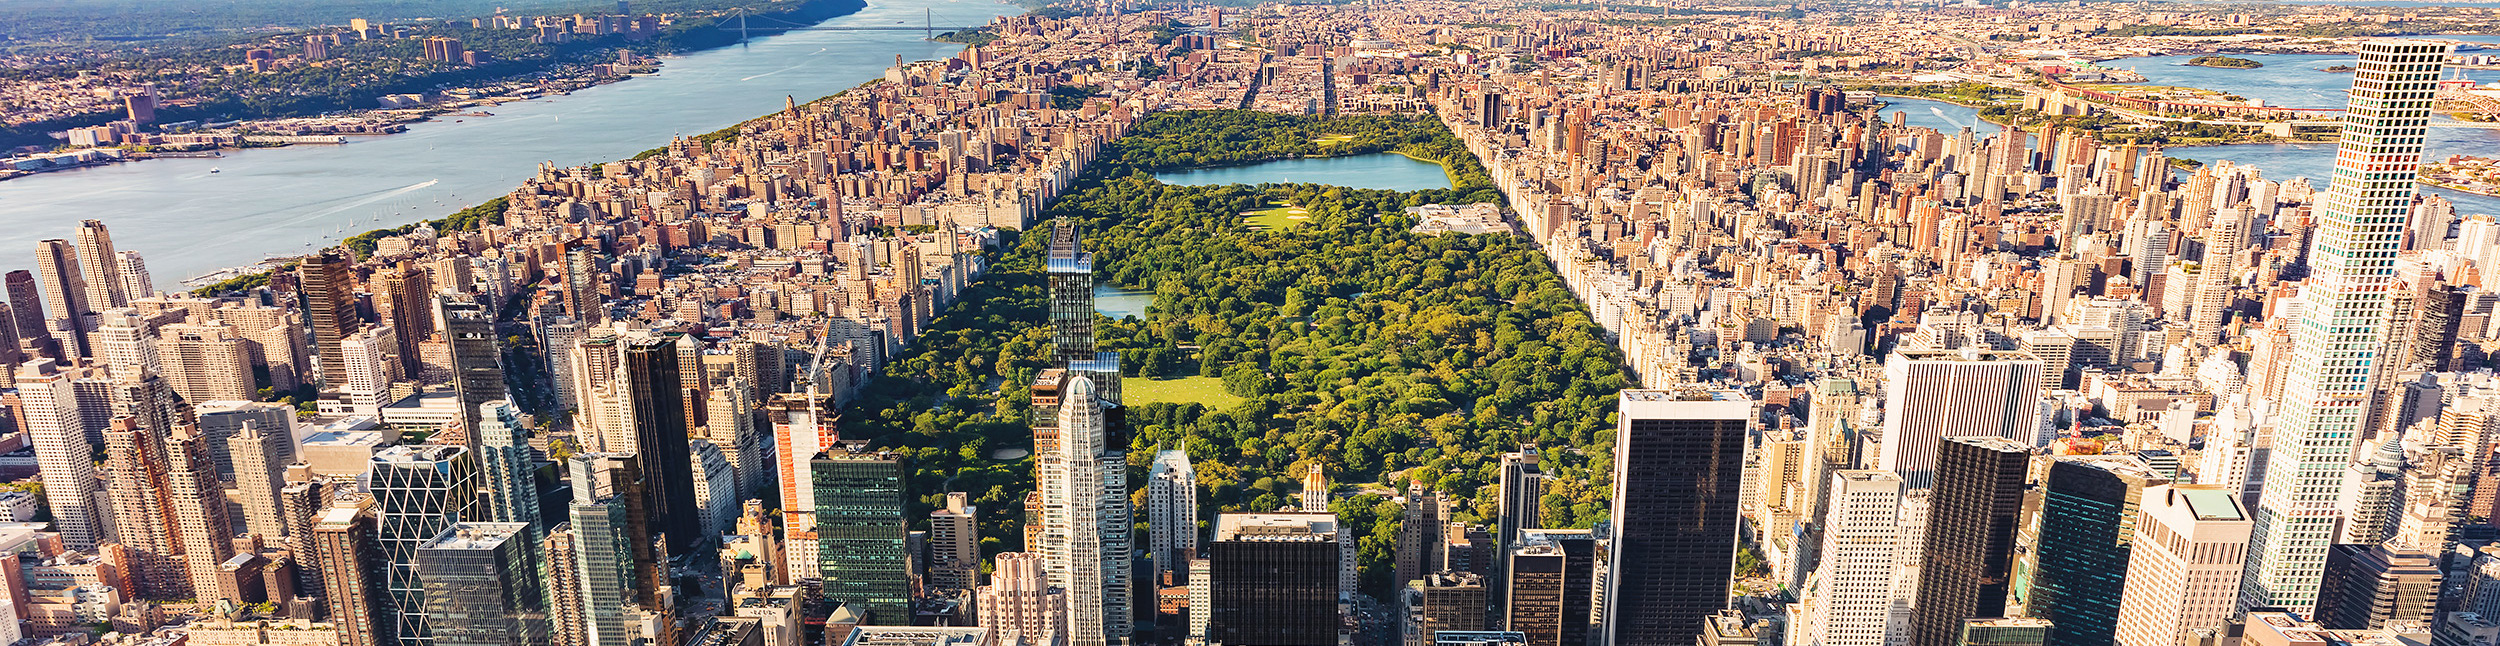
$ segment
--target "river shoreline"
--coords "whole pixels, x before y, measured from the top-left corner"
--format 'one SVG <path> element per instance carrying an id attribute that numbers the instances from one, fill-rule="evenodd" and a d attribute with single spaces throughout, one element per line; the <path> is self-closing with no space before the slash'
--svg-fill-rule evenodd
<path id="1" fill-rule="evenodd" d="M 272 116 L 233 122 L 228 124 L 260 124 L 312 119 L 385 122 L 392 128 L 383 132 L 341 134 L 336 141 L 291 141 L 258 146 L 244 145 L 214 145 L 175 147 L 174 152 L 202 153 L 259 148 L 282 148 L 301 144 L 342 145 L 365 139 L 377 139 L 405 133 L 409 124 L 430 122 L 439 117 L 485 118 L 495 116 L 479 109 L 568 95 L 574 92 L 661 73 L 663 60 L 744 43 L 739 40 L 689 39 L 692 44 L 642 59 L 631 71 L 598 75 L 594 67 L 553 60 L 548 67 L 475 82 L 478 87 L 491 87 L 552 73 L 527 88 L 503 94 L 441 102 L 418 110 L 383 108 L 310 115 Z M 156 157 L 137 154 L 148 146 L 101 146 L 82 149 L 59 150 L 13 157 L 0 156 L 0 181 L 59 171 L 141 161 Z M 125 154 L 100 162 L 26 170 L 11 169 L 7 163 L 47 155 L 82 152 L 89 150 L 123 150 Z M 795 12 L 810 12 L 820 6 L 833 5 L 807 27 L 858 14 L 869 7 L 867 0 L 803 0 Z M 232 134 L 240 144 L 250 130 L 229 127 L 198 131 L 192 134 Z M 759 30 L 764 38 L 779 35 L 796 29 Z M 467 90 L 456 88 L 442 92 L 457 93 Z"/>
<path id="2" fill-rule="evenodd" d="M 2314 140 L 2262 138 L 2242 138 L 2216 142 L 2179 143 L 2173 142 L 2157 144 L 2164 148 L 2188 148 L 2220 146 L 2286 144 L 2310 144 L 2333 143 L 2334 139 Z M 1973 118 L 1980 122 L 1996 125 L 2002 128 L 2009 124 L 1991 119 L 1975 111 L 1990 107 L 2002 107 L 1974 105 L 1946 98 L 1883 94 L 1878 93 L 1878 97 L 1884 98 L 1929 101 L 1953 105 L 1974 110 Z M 1884 107 L 1894 106 L 1894 102 L 1884 102 Z"/>
<path id="3" fill-rule="evenodd" d="M 432 220 L 511 191 L 545 162 L 567 167 L 625 159 L 678 137 L 708 133 L 781 108 L 789 96 L 804 101 L 880 77 L 898 55 L 908 60 L 939 60 L 960 52 L 961 44 L 928 41 L 921 32 L 884 29 L 816 29 L 755 38 L 748 45 L 691 52 L 670 58 L 666 72 L 630 83 L 610 83 L 560 96 L 504 104 L 491 118 L 437 118 L 396 136 L 360 138 L 355 144 L 226 151 L 224 158 L 165 159 L 143 164 L 111 164 L 0 182 L 0 249 L 29 248 L 40 239 L 66 237 L 75 221 L 58 215 L 69 211 L 113 223 L 117 244 L 143 252 L 180 249 L 181 253 L 151 253 L 150 268 L 164 291 L 186 291 L 180 280 L 254 265 L 272 257 L 299 257 L 361 232 Z M 824 27 L 883 27 L 933 19 L 940 32 L 983 25 L 1025 9 L 993 0 L 875 0 L 865 9 L 820 25 Z"/>

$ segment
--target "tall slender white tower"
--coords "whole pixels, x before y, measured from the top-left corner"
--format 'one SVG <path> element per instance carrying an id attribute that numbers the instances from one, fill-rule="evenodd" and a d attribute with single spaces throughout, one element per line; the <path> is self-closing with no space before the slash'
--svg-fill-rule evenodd
<path id="1" fill-rule="evenodd" d="M 2449 45 L 2385 39 L 2362 44 L 2330 187 L 2324 198 L 2309 262 L 2311 276 L 2302 290 L 2290 372 L 2284 388 L 2282 411 L 2256 516 L 2252 557 L 2242 581 L 2241 606 L 2313 607 L 2335 524 L 2333 495 L 2369 412 L 2371 383 L 2399 247 L 2416 188 L 2416 174 L 2438 79 Z"/>
<path id="2" fill-rule="evenodd" d="M 1092 379 L 1079 374 L 1067 380 L 1059 406 L 1055 440 L 1046 438 L 1039 467 L 1044 508 L 1043 556 L 1052 583 L 1066 592 L 1068 646 L 1115 646 L 1126 643 L 1129 606 L 1126 582 L 1130 556 L 1127 543 L 1111 525 L 1128 523 L 1124 463 L 1106 461 L 1106 419 Z"/>

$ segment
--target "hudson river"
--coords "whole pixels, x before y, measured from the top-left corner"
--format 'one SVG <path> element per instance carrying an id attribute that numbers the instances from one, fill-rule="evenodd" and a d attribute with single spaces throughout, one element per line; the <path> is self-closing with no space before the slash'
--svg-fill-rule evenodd
<path id="1" fill-rule="evenodd" d="M 882 74 L 898 55 L 910 61 L 951 56 L 962 46 L 926 41 L 921 31 L 795 31 L 738 45 L 668 58 L 658 74 L 488 109 L 492 117 L 441 117 L 394 136 L 354 138 L 347 144 L 230 151 L 219 159 L 159 159 L 38 175 L 0 182 L 0 267 L 26 266 L 39 239 L 69 237 L 78 219 L 100 219 L 112 228 L 117 248 L 144 253 L 157 286 L 174 291 L 185 278 L 278 255 L 300 255 L 362 231 L 437 218 L 510 191 L 546 160 L 565 166 L 620 159 L 667 143 L 673 135 L 703 134 L 780 108 L 788 95 L 803 101 L 845 89 Z M 1022 9 L 988 0 L 876 0 L 859 13 L 830 20 L 821 26 L 921 26 L 927 11 L 940 31 L 980 25 Z"/>

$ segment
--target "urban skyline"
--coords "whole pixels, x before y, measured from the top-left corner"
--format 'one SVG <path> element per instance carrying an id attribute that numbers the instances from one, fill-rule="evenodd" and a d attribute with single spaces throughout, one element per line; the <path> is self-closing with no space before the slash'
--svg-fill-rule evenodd
<path id="1" fill-rule="evenodd" d="M 2490 349 L 2500 348 L 2500 215 L 2423 189 L 2477 162 L 2423 159 L 2427 139 L 2500 99 L 2460 74 L 2500 63 L 2448 39 L 2314 32 L 2316 8 L 2234 14 L 2209 6 L 1983 3 L 1768 9 L 1646 1 L 1581 6 L 1483 0 L 1332 4 L 1065 3 L 948 34 L 944 58 L 895 61 L 880 79 L 619 161 L 537 168 L 518 188 L 460 216 L 354 237 L 268 272 L 193 293 L 157 292 L 142 249 L 116 248 L 107 213 L 39 243 L 0 304 L 1 475 L 0 643 L 214 646 L 1371 646 L 2500 644 L 2500 387 Z M 2353 57 L 2344 108 L 2287 108 L 2185 88 L 2144 99 L 2144 74 L 2050 52 L 2052 44 L 2183 43 L 2201 68 L 2260 69 L 2218 42 L 2276 33 Z M 2306 138 L 2336 149 L 2324 186 L 2253 164 L 2177 164 L 2176 145 Z M 1437 172 L 1419 188 L 1374 188 L 1381 178 L 1313 164 L 1375 159 Z M 1941 128 L 1904 111 L 1924 99 L 1963 104 L 1988 123 Z M 450 63 L 463 40 L 430 37 L 425 58 Z M 2441 8 L 2378 24 L 2422 26 L 2456 16 Z M 1188 172 L 1238 173 L 1262 182 L 1189 183 Z"/>

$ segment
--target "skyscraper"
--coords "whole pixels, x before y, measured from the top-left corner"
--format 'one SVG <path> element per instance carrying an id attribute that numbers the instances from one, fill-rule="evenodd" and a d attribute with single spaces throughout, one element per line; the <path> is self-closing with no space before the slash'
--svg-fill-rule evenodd
<path id="1" fill-rule="evenodd" d="M 567 465 L 577 501 L 603 505 L 606 509 L 587 515 L 579 504 L 571 512 L 581 546 L 585 571 L 597 570 L 612 546 L 625 550 L 622 563 L 629 581 L 621 586 L 609 586 L 588 572 L 582 577 L 587 597 L 595 601 L 612 588 L 646 611 L 660 607 L 670 584 L 660 538 L 650 511 L 649 474 L 643 470 L 643 456 L 631 453 L 577 453 Z M 594 616 L 594 624 L 605 620 Z"/>
<path id="2" fill-rule="evenodd" d="M 1613 646 L 1684 646 L 1702 630 L 1704 618 L 1726 606 L 1727 583 L 1733 572 L 1738 527 L 1743 455 L 1754 404 L 1740 393 L 1654 390 L 1626 390 L 1619 393 L 1613 480 L 1611 539 L 1600 635 L 1591 637 Z"/>
<path id="3" fill-rule="evenodd" d="M 342 345 L 348 337 L 361 329 L 362 319 L 358 317 L 353 272 L 353 260 L 342 249 L 329 249 L 305 259 L 298 266 L 298 279 L 319 359 L 320 377 L 323 393 L 335 393 L 343 384 L 349 370 Z"/>
<path id="4" fill-rule="evenodd" d="M 47 503 L 66 548 L 91 551 L 96 545 L 112 541 L 108 512 L 103 507 L 92 460 L 93 448 L 71 376 L 58 372 L 49 359 L 24 364 L 16 380 L 21 407 L 18 412 L 36 456 Z"/>
<path id="5" fill-rule="evenodd" d="M 298 597 L 308 599 L 328 599 L 328 583 L 320 566 L 314 532 L 322 514 L 330 504 L 329 493 L 323 483 L 315 481 L 309 465 L 291 465 L 287 470 L 287 481 L 279 492 L 286 523 L 286 548 L 295 558 L 297 565 L 295 585 Z"/>
<path id="6" fill-rule="evenodd" d="M 1521 444 L 1518 452 L 1506 453 L 1501 456 L 1498 475 L 1495 528 L 1490 552 L 1495 555 L 1489 570 L 1496 585 L 1487 586 L 1486 594 L 1495 608 L 1503 605 L 1506 586 L 1498 584 L 1507 579 L 1503 574 L 1509 560 L 1506 556 L 1514 547 L 1521 530 L 1541 527 L 1541 501 L 1545 491 L 1546 478 L 1539 470 L 1540 453 L 1534 444 Z"/>
<path id="7" fill-rule="evenodd" d="M 2240 486 L 2234 485 L 2157 485 L 2144 490 L 2141 519 L 2135 526 L 2114 643 L 2120 646 L 2175 646 L 2192 630 L 2223 630 L 2236 610 L 2236 595 L 2216 591 L 2236 591 L 2247 553 L 2251 522 L 2240 500 Z"/>
<path id="8" fill-rule="evenodd" d="M 689 441 L 690 459 L 693 463 L 695 498 L 697 502 L 698 529 L 704 536 L 716 536 L 726 533 L 739 512 L 736 471 L 720 447 L 709 439 L 698 438 Z"/>
<path id="9" fill-rule="evenodd" d="M 170 470 L 164 461 L 165 444 L 154 433 L 140 425 L 137 416 L 116 416 L 105 432 L 106 460 L 101 474 L 112 513 L 116 541 L 124 547 L 126 556 L 124 565 L 138 589 L 122 591 L 132 598 L 166 600 L 193 598 L 186 566 L 178 557 L 181 551 L 173 503 L 168 499 Z"/>
<path id="10" fill-rule="evenodd" d="M 32 354 L 59 359 L 61 350 L 51 332 L 51 327 L 47 322 L 46 307 L 41 296 L 42 290 L 32 272 L 23 269 L 6 272 L 4 281 L 12 317 L 22 346 Z"/>
<path id="11" fill-rule="evenodd" d="M 1301 646 L 1336 643 L 1338 637 L 1339 535 L 1333 513 L 1278 513 L 1270 514 L 1219 514 L 1213 539 L 1208 545 L 1210 573 L 1209 641 L 1230 646 Z"/>
<path id="12" fill-rule="evenodd" d="M 80 269 L 76 250 L 65 240 L 49 239 L 37 242 L 37 269 L 47 329 L 55 329 L 68 333 L 68 342 L 63 349 L 65 353 L 80 357 L 91 356 L 86 333 L 91 327 L 90 318 L 94 312 L 87 300 L 87 288 Z"/>
<path id="13" fill-rule="evenodd" d="M 157 293 L 153 288 L 152 277 L 148 271 L 143 257 L 136 251 L 119 251 L 115 257 L 121 288 L 126 298 L 132 301 L 153 296 Z"/>
<path id="14" fill-rule="evenodd" d="M 1036 554 L 1017 552 L 999 553 L 994 560 L 995 569 L 989 585 L 981 587 L 978 596 L 978 615 L 983 625 L 993 628 L 1002 644 L 1056 644 L 1065 638 L 1065 592 L 1049 586 L 1042 558 Z"/>
<path id="15" fill-rule="evenodd" d="M 423 379 L 419 361 L 413 360 L 422 344 L 428 341 L 436 331 L 436 298 L 429 276 L 412 262 L 401 261 L 375 270 L 368 280 L 381 321 L 388 324 L 397 334 L 397 344 L 410 360 L 404 360 L 402 378 Z"/>
<path id="16" fill-rule="evenodd" d="M 244 529 L 272 541 L 288 536 L 280 493 L 285 484 L 286 465 L 294 462 L 292 440 L 284 426 L 266 428 L 251 422 L 244 422 L 243 427 L 225 440 L 233 466 L 236 489 L 244 514 Z"/>
<path id="17" fill-rule="evenodd" d="M 1805 643 L 1826 646 L 1885 646 L 1889 632 L 1894 598 L 1905 596 L 1894 588 L 1899 562 L 1901 531 L 1900 515 L 1903 484 L 1898 474 L 1880 470 L 1845 470 L 1832 473 L 1829 491 L 1829 515 L 1822 525 L 1821 562 L 1812 584 L 1800 596 L 1811 601 L 1810 614 L 1803 635 Z"/>
<path id="18" fill-rule="evenodd" d="M 120 270 L 119 257 L 114 248 L 109 232 L 100 220 L 82 220 L 75 233 L 76 251 L 81 275 L 85 278 L 85 301 L 90 308 L 99 311 L 127 306 L 129 301 Z"/>
<path id="19" fill-rule="evenodd" d="M 1506 629 L 1527 634 L 1529 646 L 1586 646 L 1594 620 L 1592 609 L 1596 546 L 1591 530 L 1537 529 L 1524 531 L 1507 554 L 1505 572 Z"/>
<path id="20" fill-rule="evenodd" d="M 328 592 L 328 619 L 338 628 L 343 646 L 380 646 L 396 643 L 391 599 L 384 584 L 390 564 L 380 551 L 373 499 L 361 496 L 340 501 L 324 510 L 313 528 L 314 566 L 320 570 Z"/>
<path id="21" fill-rule="evenodd" d="M 1539 470 L 1540 453 L 1534 444 L 1522 444 L 1517 452 L 1507 453 L 1501 455 L 1498 488 L 1497 530 L 1495 536 L 1497 549 L 1507 550 L 1521 530 L 1541 527 L 1541 501 L 1545 491 L 1545 477 Z"/>
<path id="22" fill-rule="evenodd" d="M 1193 553 L 1198 545 L 1196 473 L 1184 450 L 1164 450 L 1158 452 L 1148 471 L 1146 499 L 1149 537 L 1149 550 L 1158 573 L 1185 570 L 1184 555 Z"/>
<path id="23" fill-rule="evenodd" d="M 1076 223 L 1071 217 L 1053 220 L 1045 263 L 1049 290 L 1053 359 L 1062 364 L 1095 359 L 1094 308 L 1092 289 L 1093 255 L 1082 249 Z"/>
<path id="24" fill-rule="evenodd" d="M 2012 570 L 2015 534 L 2020 524 L 2030 445 L 2003 437 L 1949 437 L 1938 445 L 1934 492 L 1925 535 L 1924 556 L 1909 636 L 1912 644 L 1955 644 L 1965 619 L 2005 617 Z"/>
<path id="25" fill-rule="evenodd" d="M 631 609 L 640 597 L 638 563 L 651 541 L 628 538 L 635 531 L 629 507 L 636 492 L 620 490 L 620 484 L 630 486 L 632 456 L 624 456 L 620 469 L 607 469 L 611 455 L 575 455 L 567 464 L 574 495 L 568 512 L 576 557 L 579 612 L 584 627 L 580 643 L 592 646 L 626 646 L 633 643 L 640 632 L 630 625 Z"/>
<path id="26" fill-rule="evenodd" d="M 416 564 L 416 549 L 453 525 L 477 516 L 473 505 L 477 498 L 476 457 L 461 447 L 441 445 L 392 446 L 376 453 L 370 462 L 369 487 L 377 502 L 377 539 L 387 564 L 384 582 L 387 593 L 382 600 L 390 609 L 396 624 L 392 633 L 402 646 L 431 646 L 431 633 L 426 618 L 425 589 Z"/>
<path id="27" fill-rule="evenodd" d="M 416 547 L 416 567 L 423 583 L 433 645 L 442 646 L 535 646 L 547 643 L 547 611 L 536 558 L 539 547 L 527 539 L 534 531 L 525 523 L 463 523 L 455 524 Z"/>
<path id="28" fill-rule="evenodd" d="M 1130 566 L 1125 465 L 1105 457 L 1113 451 L 1105 407 L 1097 399 L 1092 378 L 1078 374 L 1065 380 L 1054 426 L 1034 429 L 1041 454 L 1037 469 L 1043 506 L 1042 550 L 1054 584 L 1067 591 L 1070 643 L 1074 646 L 1114 646 L 1127 643 L 1131 618 L 1128 577 Z"/>
<path id="29" fill-rule="evenodd" d="M 1958 437 L 2002 437 L 2032 443 L 2041 436 L 2041 363 L 2027 353 L 1963 349 L 1897 351 L 1885 362 L 1886 388 L 1884 423 L 1877 467 L 1898 472 L 1910 488 L 1924 488 L 1932 485 L 1939 439 Z"/>
<path id="30" fill-rule="evenodd" d="M 465 424 L 473 441 L 483 421 L 481 414 L 486 404 L 505 400 L 507 396 L 494 315 L 468 297 L 447 294 L 431 297 L 429 303 L 437 308 L 430 318 L 439 318 L 443 326 L 442 334 L 450 350 L 453 385 L 467 417 Z"/>
<path id="31" fill-rule="evenodd" d="M 2048 464 L 2041 486 L 2041 501 L 2036 523 L 2041 540 L 2032 548 L 2030 579 L 2022 600 L 2026 615 L 2055 621 L 2048 638 L 2051 646 L 2104 646 L 2112 641 L 2136 530 L 2145 488 L 2169 482 L 2133 456 L 2060 456 Z"/>
<path id="32" fill-rule="evenodd" d="M 95 361 L 119 372 L 159 375 L 164 374 L 156 337 L 149 328 L 143 316 L 135 310 L 124 308 L 115 308 L 91 315 L 94 323 L 89 329 L 88 342 Z"/>
<path id="33" fill-rule="evenodd" d="M 2365 630 L 2383 628 L 2393 623 L 2426 625 L 2435 620 L 2442 576 L 2439 555 L 2396 540 L 2374 545 L 2341 544 L 2332 546 L 2322 577 L 2314 618 L 2321 626 L 2332 629 Z"/>
<path id="34" fill-rule="evenodd" d="M 1444 551 L 1445 525 L 1448 515 L 1441 494 L 1418 482 L 1410 482 L 1404 500 L 1402 520 L 1397 533 L 1394 554 L 1394 583 L 1399 587 L 1441 569 Z"/>
<path id="35" fill-rule="evenodd" d="M 2195 290 L 2196 297 L 2191 320 L 2194 339 L 2200 345 L 2217 345 L 2225 340 L 2224 325 L 2237 281 L 2239 251 L 2247 247 L 2248 229 L 2256 213 L 2248 206 L 2223 206 L 2213 213 L 2212 223 L 2205 231 L 2206 249 Z"/>
<path id="36" fill-rule="evenodd" d="M 2330 185 L 2319 206 L 2307 284 L 2301 289 L 2290 370 L 2284 386 L 2281 413 L 2256 515 L 2253 550 L 2243 582 L 2242 605 L 2298 608 L 2314 606 L 2335 523 L 2333 506 L 2309 502 L 2317 496 L 2334 492 L 2369 410 L 2390 284 L 2416 187 L 2415 176 L 2442 66 L 2450 45 L 2404 40 L 2373 40 L 2361 44 Z"/>
<path id="37" fill-rule="evenodd" d="M 632 340 L 623 350 L 622 369 L 636 437 L 636 451 L 641 457 L 649 512 L 653 530 L 666 536 L 671 554 L 687 554 L 704 538 L 697 528 L 697 506 L 695 502 L 685 402 L 675 334 Z"/>
<path id="38" fill-rule="evenodd" d="M 534 544 L 544 535 L 536 475 L 537 466 L 535 454 L 529 443 L 529 432 L 520 419 L 518 409 L 508 400 L 494 400 L 476 406 L 480 422 L 475 435 L 480 470 L 479 485 L 482 508 L 476 522 L 518 523 L 527 527 L 521 541 Z"/>
<path id="39" fill-rule="evenodd" d="M 909 555 L 905 547 L 907 522 L 903 458 L 892 453 L 855 453 L 838 447 L 811 460 L 817 500 L 815 514 L 821 572 L 823 576 L 822 598 L 847 605 L 864 614 L 867 625 L 910 625 L 911 619 Z"/>
<path id="40" fill-rule="evenodd" d="M 193 594 L 201 601 L 230 600 L 240 603 L 247 601 L 240 591 L 227 587 L 219 575 L 221 568 L 233 554 L 232 540 L 235 534 L 229 512 L 229 508 L 205 439 L 192 424 L 179 425 L 165 441 L 168 491 L 184 563 L 188 570 Z"/>
<path id="41" fill-rule="evenodd" d="M 567 314 L 580 323 L 587 325 L 598 325 L 606 321 L 606 309 L 600 283 L 604 281 L 604 271 L 600 265 L 598 251 L 582 244 L 577 244 L 566 250 L 564 266 L 564 292 Z"/>
<path id="42" fill-rule="evenodd" d="M 589 642 L 590 630 L 583 598 L 579 544 L 568 522 L 558 524 L 547 532 L 547 538 L 539 545 L 540 567 L 546 572 L 544 590 L 550 646 L 586 646 Z"/>
<path id="43" fill-rule="evenodd" d="M 1421 646 L 1434 643 L 1433 634 L 1445 631 L 1481 631 L 1487 628 L 1487 609 L 1486 586 L 1483 576 L 1467 572 L 1441 572 L 1410 583 L 1402 592 L 1406 599 L 1401 604 L 1408 609 L 1402 632 L 1406 646 Z"/>

